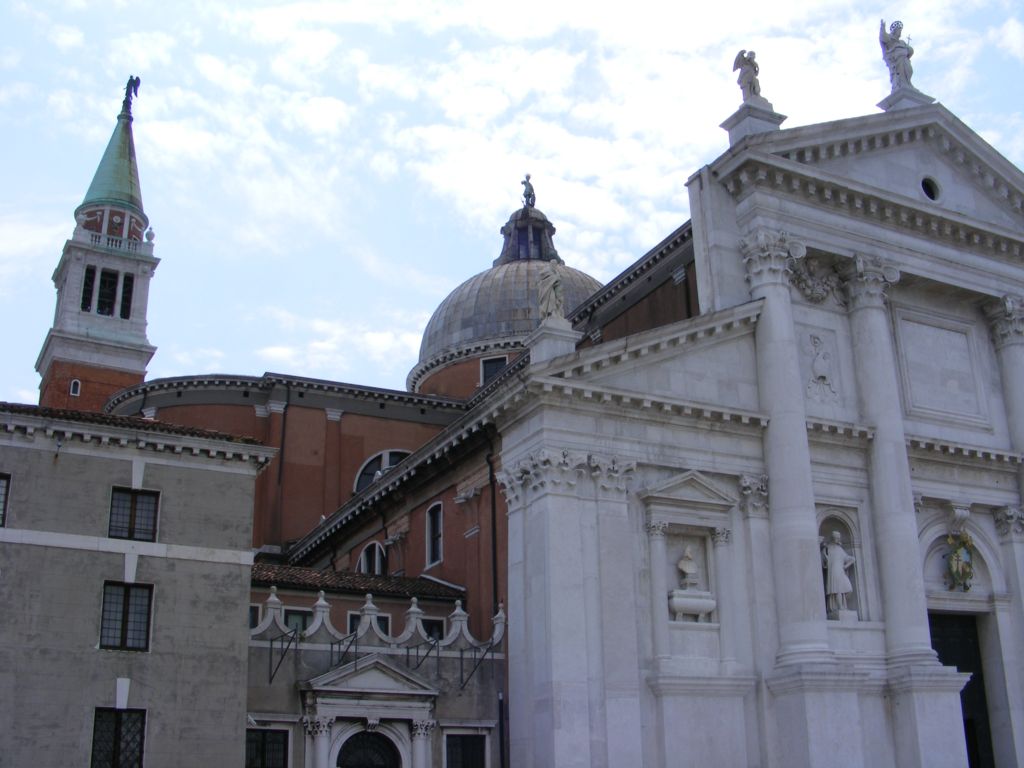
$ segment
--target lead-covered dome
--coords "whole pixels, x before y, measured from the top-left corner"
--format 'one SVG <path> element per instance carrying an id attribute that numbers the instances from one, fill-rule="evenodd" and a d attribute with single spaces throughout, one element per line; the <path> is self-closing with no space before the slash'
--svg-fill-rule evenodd
<path id="1" fill-rule="evenodd" d="M 424 331 L 418 362 L 408 376 L 407 385 L 412 391 L 419 391 L 422 382 L 440 369 L 469 359 L 521 348 L 523 340 L 540 325 L 540 278 L 547 270 L 554 269 L 561 281 L 565 309 L 573 309 L 601 287 L 601 283 L 583 272 L 564 265 L 551 242 L 555 228 L 543 214 L 531 205 L 529 195 L 526 206 L 515 212 L 501 230 L 504 240 L 502 252 L 491 268 L 472 277 L 460 285 L 444 300 L 433 314 Z"/>

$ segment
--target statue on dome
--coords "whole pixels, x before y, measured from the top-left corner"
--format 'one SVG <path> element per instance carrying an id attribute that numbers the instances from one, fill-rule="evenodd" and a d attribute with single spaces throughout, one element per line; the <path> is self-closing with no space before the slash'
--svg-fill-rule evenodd
<path id="1" fill-rule="evenodd" d="M 759 67 L 755 59 L 755 51 L 739 50 L 734 60 L 733 72 L 739 71 L 737 82 L 741 89 L 744 103 L 761 100 L 761 95 L 758 77 Z"/>
<path id="2" fill-rule="evenodd" d="M 541 273 L 538 286 L 539 292 L 539 313 L 542 322 L 549 318 L 564 319 L 565 315 L 563 290 L 560 277 L 554 268 L 549 263 Z"/>
<path id="3" fill-rule="evenodd" d="M 123 107 L 124 111 L 130 114 L 133 96 L 138 96 L 138 89 L 141 83 L 141 78 L 132 75 L 129 78 L 125 87 L 125 97 L 123 103 Z"/>
<path id="4" fill-rule="evenodd" d="M 884 19 L 880 21 L 879 40 L 884 60 L 889 70 L 892 93 L 905 88 L 913 90 L 917 90 L 911 83 L 913 72 L 910 60 L 913 54 L 913 49 L 908 42 L 901 39 L 903 23 L 897 20 L 890 25 L 888 33 L 885 29 Z"/>
<path id="5" fill-rule="evenodd" d="M 520 183 L 524 186 L 523 195 L 524 206 L 531 208 L 535 207 L 536 199 L 534 188 L 530 180 L 531 176 L 527 173 L 524 180 Z"/>

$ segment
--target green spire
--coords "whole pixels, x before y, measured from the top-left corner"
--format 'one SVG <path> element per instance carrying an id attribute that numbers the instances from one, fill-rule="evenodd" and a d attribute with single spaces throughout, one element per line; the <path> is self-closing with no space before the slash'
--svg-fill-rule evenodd
<path id="1" fill-rule="evenodd" d="M 81 206 L 92 205 L 122 205 L 133 210 L 145 218 L 132 130 L 131 102 L 133 93 L 137 94 L 139 79 L 131 76 L 125 89 L 126 95 L 112 135 Z"/>

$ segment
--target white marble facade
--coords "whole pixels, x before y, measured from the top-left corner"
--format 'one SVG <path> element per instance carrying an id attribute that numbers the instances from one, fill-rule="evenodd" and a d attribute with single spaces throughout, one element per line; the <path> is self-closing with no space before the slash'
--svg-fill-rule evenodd
<path id="1" fill-rule="evenodd" d="M 509 638 L 512 765 L 520 766 L 967 766 L 959 694 L 967 676 L 939 663 L 930 643 L 929 612 L 969 613 L 977 616 L 996 765 L 1024 766 L 1024 522 L 1021 514 L 1024 402 L 1024 176 L 943 107 L 933 104 L 815 126 L 748 136 L 689 181 L 693 238 L 702 314 L 687 321 L 534 363 L 524 384 L 532 396 L 518 399 L 501 422 L 503 481 L 509 506 Z M 821 542 L 834 531 L 848 557 L 844 610 L 827 611 Z M 950 589 L 945 577 L 948 537 L 964 531 L 975 543 L 972 589 Z"/>

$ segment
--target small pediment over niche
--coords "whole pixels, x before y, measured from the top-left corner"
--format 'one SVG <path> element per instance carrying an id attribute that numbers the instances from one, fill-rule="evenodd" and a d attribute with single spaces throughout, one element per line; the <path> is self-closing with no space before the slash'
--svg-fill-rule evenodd
<path id="1" fill-rule="evenodd" d="M 385 694 L 404 696 L 437 696 L 439 691 L 418 676 L 385 658 L 377 654 L 373 654 L 331 670 L 301 685 L 305 689 L 320 692 L 352 695 Z"/>
<path id="2" fill-rule="evenodd" d="M 670 521 L 679 520 L 681 515 L 685 517 L 685 522 L 689 524 L 712 526 L 719 525 L 723 519 L 736 504 L 737 500 L 720 490 L 713 481 L 703 474 L 694 470 L 689 470 L 655 487 L 640 492 L 639 496 L 653 517 Z"/>

